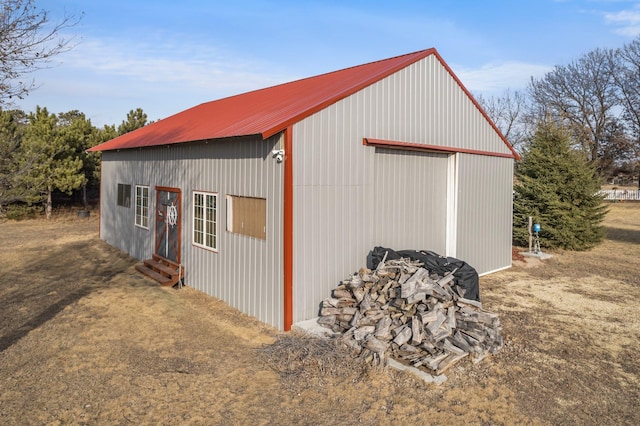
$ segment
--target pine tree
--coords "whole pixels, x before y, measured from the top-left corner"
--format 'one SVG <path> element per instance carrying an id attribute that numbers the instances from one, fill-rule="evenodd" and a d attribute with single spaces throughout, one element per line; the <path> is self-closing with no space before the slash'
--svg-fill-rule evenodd
<path id="1" fill-rule="evenodd" d="M 132 131 L 136 130 L 149 124 L 148 119 L 146 113 L 143 112 L 142 108 L 138 108 L 135 110 L 130 110 L 127 115 L 127 119 L 125 120 L 119 125 L 117 130 L 119 135 L 122 135 Z"/>
<path id="2" fill-rule="evenodd" d="M 540 238 L 542 247 L 554 247 L 572 250 L 586 250 L 600 243 L 605 233 L 601 224 L 607 212 L 601 195 L 597 195 L 601 185 L 601 181 L 595 169 L 583 153 L 572 149 L 570 135 L 554 123 L 540 124 L 529 145 L 516 169 L 516 178 L 514 204 L 514 243 L 523 246 L 528 245 L 528 217 L 532 215 L 534 222 L 541 224 Z"/>
<path id="3" fill-rule="evenodd" d="M 21 188 L 15 186 L 16 178 L 25 174 L 29 169 L 29 167 L 19 168 L 15 160 L 20 150 L 23 135 L 26 124 L 26 117 L 25 113 L 19 110 L 12 110 L 6 111 L 0 109 L 0 212 L 9 204 L 22 200 L 22 195 Z"/>
<path id="4" fill-rule="evenodd" d="M 28 189 L 30 196 L 25 200 L 32 203 L 44 201 L 47 220 L 51 218 L 52 206 L 52 194 L 55 189 L 69 193 L 85 184 L 85 178 L 82 172 L 82 159 L 76 156 L 75 147 L 71 144 L 67 134 L 59 129 L 58 120 L 55 114 L 49 114 L 46 108 L 37 107 L 36 112 L 29 115 L 29 125 L 26 129 L 22 144 L 20 163 L 25 164 L 31 164 L 30 173 L 19 182 L 23 187 Z"/>
<path id="5" fill-rule="evenodd" d="M 70 154 L 82 161 L 82 168 L 81 173 L 85 178 L 85 182 L 82 186 L 82 198 L 85 209 L 88 208 L 87 193 L 87 187 L 93 187 L 97 188 L 99 185 L 99 175 L 96 177 L 96 172 L 99 162 L 99 154 L 86 151 L 100 142 L 97 128 L 92 125 L 91 120 L 86 118 L 85 114 L 77 110 L 73 110 L 68 112 L 58 114 L 58 125 L 60 134 L 64 139 L 64 144 L 74 151 Z"/>

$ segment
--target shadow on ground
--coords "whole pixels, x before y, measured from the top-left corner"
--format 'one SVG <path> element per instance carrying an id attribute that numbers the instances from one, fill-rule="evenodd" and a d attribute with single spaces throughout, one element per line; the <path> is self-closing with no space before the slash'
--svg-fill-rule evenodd
<path id="1" fill-rule="evenodd" d="M 606 235 L 607 239 L 616 241 L 623 242 L 635 243 L 640 244 L 640 231 L 636 230 L 632 230 L 620 228 L 610 227 L 605 227 Z"/>
<path id="2" fill-rule="evenodd" d="M 117 262 L 107 261 L 103 251 L 112 253 L 113 249 L 103 244 L 97 244 L 93 239 L 59 244 L 52 249 L 32 250 L 28 256 L 14 260 L 13 265 L 2 273 L 5 285 L 0 286 L 0 352 L 4 351 L 32 331 L 53 318 L 66 307 L 76 302 L 96 290 L 107 286 L 114 276 L 133 264 L 136 260 L 123 254 L 116 254 Z M 21 285 L 27 276 L 32 285 Z"/>

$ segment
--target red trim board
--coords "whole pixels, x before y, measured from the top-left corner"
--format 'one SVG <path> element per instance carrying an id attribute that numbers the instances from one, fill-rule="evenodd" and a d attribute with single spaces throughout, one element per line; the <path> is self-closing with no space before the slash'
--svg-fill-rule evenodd
<path id="1" fill-rule="evenodd" d="M 292 147 L 292 126 L 288 126 L 284 133 L 284 149 L 285 153 L 284 164 L 284 206 L 283 219 L 284 233 L 283 237 L 284 273 L 284 330 L 288 332 L 291 328 L 293 320 L 293 215 L 293 180 Z"/>
<path id="2" fill-rule="evenodd" d="M 478 155 L 490 156 L 517 159 L 516 158 L 513 153 L 501 153 L 495 152 L 452 147 L 448 147 L 424 144 L 402 142 L 368 138 L 363 138 L 363 145 L 368 146 L 380 147 L 394 149 L 418 151 L 432 151 L 452 153 L 464 153 Z"/>

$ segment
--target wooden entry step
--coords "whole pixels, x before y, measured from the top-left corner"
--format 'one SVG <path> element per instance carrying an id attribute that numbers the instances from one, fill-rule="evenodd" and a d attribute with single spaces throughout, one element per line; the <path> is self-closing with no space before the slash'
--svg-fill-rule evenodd
<path id="1" fill-rule="evenodd" d="M 135 266 L 136 270 L 160 283 L 163 286 L 172 287 L 177 284 L 180 280 L 184 278 L 184 267 L 177 263 L 153 253 L 153 258 L 144 260 L 143 263 Z"/>

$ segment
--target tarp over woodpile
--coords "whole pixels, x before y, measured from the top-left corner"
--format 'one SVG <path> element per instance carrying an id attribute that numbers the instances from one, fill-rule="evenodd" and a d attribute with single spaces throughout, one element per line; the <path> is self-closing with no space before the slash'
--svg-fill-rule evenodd
<path id="1" fill-rule="evenodd" d="M 442 256 L 434 252 L 426 250 L 402 250 L 398 251 L 388 248 L 377 246 L 369 253 L 367 260 L 367 267 L 374 270 L 383 259 L 391 260 L 395 260 L 403 258 L 409 258 L 423 263 L 425 268 L 431 272 L 442 276 L 452 272 L 455 278 L 455 284 L 463 290 L 464 298 L 473 300 L 480 301 L 479 286 L 479 277 L 477 271 L 472 266 L 461 260 L 451 257 Z"/>

